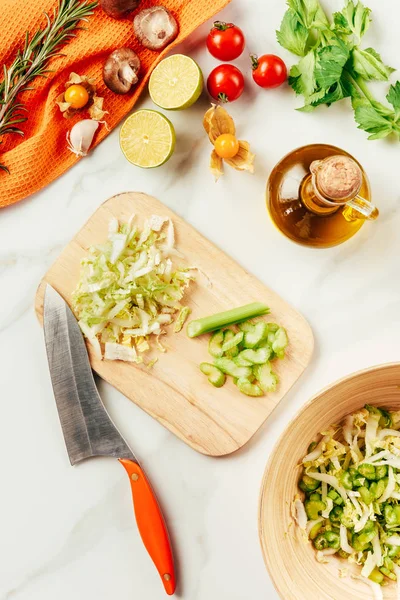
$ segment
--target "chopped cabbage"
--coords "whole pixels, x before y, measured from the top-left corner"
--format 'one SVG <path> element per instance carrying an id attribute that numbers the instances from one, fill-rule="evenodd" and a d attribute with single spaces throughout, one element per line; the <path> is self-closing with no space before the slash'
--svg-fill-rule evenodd
<path id="1" fill-rule="evenodd" d="M 307 521 L 307 516 L 305 510 L 304 505 L 301 500 L 297 497 L 296 497 L 293 503 L 293 514 L 294 518 L 298 524 L 301 529 L 304 530 L 306 529 Z"/>
<path id="2" fill-rule="evenodd" d="M 332 475 L 320 473 L 312 472 L 308 472 L 308 476 L 319 481 L 324 482 L 328 484 L 337 491 L 346 503 L 347 500 L 346 490 L 341 486 L 340 486 L 336 477 Z"/>
<path id="3" fill-rule="evenodd" d="M 105 358 L 112 360 L 120 360 L 133 362 L 137 362 L 137 355 L 135 350 L 133 347 L 129 347 L 125 345 L 111 342 L 107 342 L 105 345 Z"/>
<path id="4" fill-rule="evenodd" d="M 80 281 L 73 295 L 73 308 L 78 318 L 81 329 L 95 350 L 97 356 L 112 360 L 122 360 L 132 362 L 144 362 L 139 355 L 150 348 L 149 342 L 152 337 L 156 336 L 156 347 L 165 350 L 157 338 L 164 333 L 163 327 L 173 322 L 177 314 L 183 314 L 181 302 L 190 283 L 194 279 L 193 270 L 182 263 L 183 255 L 174 248 L 175 238 L 173 223 L 168 217 L 154 215 L 144 223 L 142 231 L 134 225 L 135 218 L 133 214 L 127 223 L 120 223 L 114 218 L 110 219 L 107 242 L 91 247 L 81 263 Z"/>
<path id="5" fill-rule="evenodd" d="M 378 503 L 380 504 L 385 502 L 390 498 L 392 497 L 393 492 L 395 492 L 396 486 L 396 480 L 394 474 L 393 467 L 389 466 L 388 469 L 389 476 L 388 477 L 388 483 L 386 488 L 382 496 L 378 499 Z"/>
<path id="6" fill-rule="evenodd" d="M 350 555 L 354 553 L 354 550 L 350 545 L 347 538 L 347 531 L 346 527 L 342 524 L 340 524 L 340 545 L 342 550 Z"/>

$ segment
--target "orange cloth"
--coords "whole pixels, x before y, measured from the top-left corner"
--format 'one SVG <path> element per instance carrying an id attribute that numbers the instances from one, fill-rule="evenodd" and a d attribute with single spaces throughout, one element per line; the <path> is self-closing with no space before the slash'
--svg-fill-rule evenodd
<path id="1" fill-rule="evenodd" d="M 66 134 L 75 122 L 83 118 L 88 118 L 86 113 L 67 119 L 63 117 L 56 103 L 57 96 L 64 91 L 64 85 L 72 71 L 96 78 L 98 95 L 104 97 L 104 109 L 109 111 L 105 118 L 110 128 L 114 128 L 132 108 L 144 87 L 153 68 L 171 48 L 186 38 L 191 32 L 225 6 L 231 0 L 143 0 L 138 8 L 128 19 L 116 20 L 109 17 L 98 7 L 87 23 L 87 30 L 79 31 L 76 38 L 61 47 L 61 51 L 67 56 L 55 58 L 48 67 L 53 70 L 48 79 L 38 78 L 33 83 L 35 89 L 21 94 L 19 98 L 28 108 L 28 121 L 20 126 L 25 134 L 24 138 L 13 134 L 4 136 L 0 148 L 0 163 L 10 168 L 10 175 L 0 170 L 0 208 L 19 201 L 48 184 L 77 162 L 77 157 L 67 149 Z M 58 4 L 57 0 L 0 0 L 0 62 L 10 66 L 28 31 L 32 33 L 45 25 L 44 11 L 51 13 Z M 160 53 L 151 51 L 141 46 L 134 35 L 132 23 L 133 15 L 143 8 L 160 3 L 166 6 L 174 15 L 179 25 L 179 34 L 175 41 Z M 142 64 L 139 82 L 133 92 L 123 96 L 112 93 L 104 84 L 102 78 L 102 69 L 104 61 L 113 50 L 123 46 L 131 47 L 139 56 Z M 95 146 L 109 133 L 103 124 L 96 133 Z"/>

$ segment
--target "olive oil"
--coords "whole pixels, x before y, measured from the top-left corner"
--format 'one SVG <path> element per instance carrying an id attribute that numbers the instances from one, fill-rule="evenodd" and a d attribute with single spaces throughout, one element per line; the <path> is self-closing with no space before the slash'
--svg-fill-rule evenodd
<path id="1" fill-rule="evenodd" d="M 272 171 L 267 184 L 267 206 L 273 222 L 282 233 L 294 241 L 303 245 L 322 248 L 337 245 L 349 239 L 359 231 L 366 219 L 374 219 L 379 215 L 378 211 L 370 202 L 370 187 L 365 171 L 353 157 L 343 150 L 334 146 L 322 144 L 313 144 L 296 149 L 283 158 Z M 349 183 L 347 190 L 340 186 L 349 171 L 359 176 L 358 188 L 355 189 L 354 179 Z M 338 173 L 338 191 L 336 195 L 333 188 L 326 185 L 326 178 L 332 177 L 332 173 Z M 321 183 L 318 179 L 319 165 L 328 165 L 324 172 L 325 178 Z M 339 165 L 332 164 L 335 159 Z M 326 188 L 321 189 L 323 182 Z M 344 160 L 339 157 L 349 157 Z M 326 189 L 331 190 L 327 195 Z"/>

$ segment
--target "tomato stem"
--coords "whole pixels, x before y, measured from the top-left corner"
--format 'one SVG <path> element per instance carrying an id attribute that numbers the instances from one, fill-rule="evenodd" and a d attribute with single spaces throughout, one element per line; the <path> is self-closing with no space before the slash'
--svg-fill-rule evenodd
<path id="1" fill-rule="evenodd" d="M 220 21 L 215 21 L 214 24 L 214 28 L 215 28 L 221 31 L 224 31 L 232 27 L 233 27 L 233 23 L 228 23 Z"/>
<path id="2" fill-rule="evenodd" d="M 254 54 L 250 54 L 251 64 L 252 62 L 252 68 L 253 70 L 257 69 L 259 65 L 258 56 Z"/>
<path id="3" fill-rule="evenodd" d="M 226 103 L 230 100 L 228 100 L 228 96 L 225 93 L 221 92 L 218 95 L 218 101 L 219 99 L 222 103 Z"/>

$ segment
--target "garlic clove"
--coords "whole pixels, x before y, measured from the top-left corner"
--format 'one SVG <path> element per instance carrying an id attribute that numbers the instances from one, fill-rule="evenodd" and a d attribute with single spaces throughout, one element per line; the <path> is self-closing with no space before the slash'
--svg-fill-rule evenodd
<path id="1" fill-rule="evenodd" d="M 86 156 L 92 144 L 94 136 L 99 126 L 99 122 L 92 119 L 85 119 L 76 123 L 67 134 L 68 149 L 79 157 Z"/>

